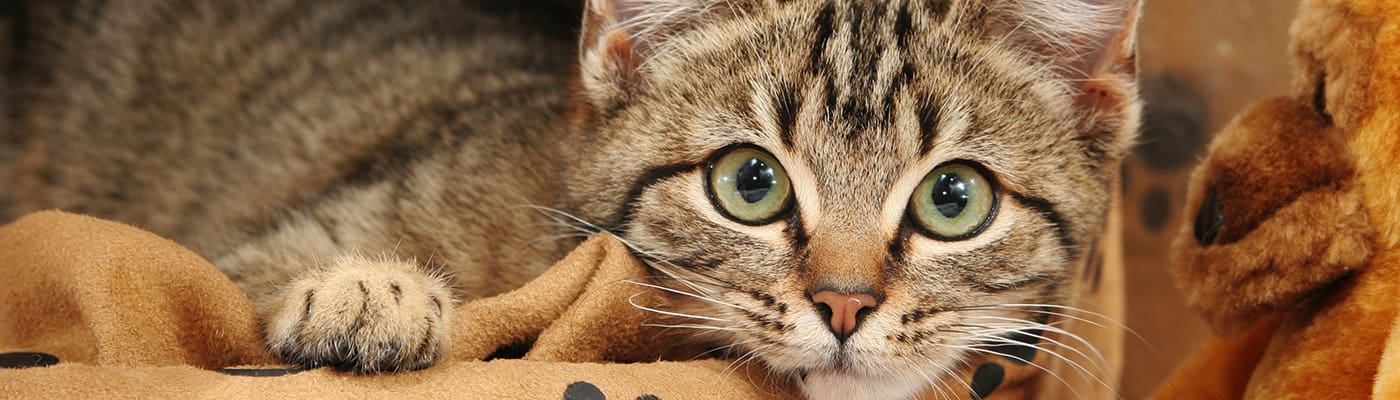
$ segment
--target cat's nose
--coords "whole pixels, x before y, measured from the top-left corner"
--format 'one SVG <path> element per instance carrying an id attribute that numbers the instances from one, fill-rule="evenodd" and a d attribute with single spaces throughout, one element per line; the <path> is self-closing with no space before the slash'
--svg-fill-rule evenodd
<path id="1" fill-rule="evenodd" d="M 830 317 L 830 328 L 837 338 L 843 341 L 855 331 L 863 317 L 877 305 L 878 301 L 873 295 L 866 293 L 847 293 L 830 290 L 822 290 L 812 294 L 812 300 L 823 314 Z"/>

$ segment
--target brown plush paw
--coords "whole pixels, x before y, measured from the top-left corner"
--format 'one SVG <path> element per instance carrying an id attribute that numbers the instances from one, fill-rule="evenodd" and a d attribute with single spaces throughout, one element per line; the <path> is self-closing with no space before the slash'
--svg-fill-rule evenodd
<path id="1" fill-rule="evenodd" d="M 337 369 L 362 373 L 414 370 L 429 367 L 446 355 L 450 340 L 451 293 L 444 281 L 421 271 L 411 263 L 343 256 L 331 263 L 330 267 L 308 273 L 279 294 L 279 298 L 264 313 L 267 341 L 272 351 L 285 361 L 309 367 L 331 366 Z"/>

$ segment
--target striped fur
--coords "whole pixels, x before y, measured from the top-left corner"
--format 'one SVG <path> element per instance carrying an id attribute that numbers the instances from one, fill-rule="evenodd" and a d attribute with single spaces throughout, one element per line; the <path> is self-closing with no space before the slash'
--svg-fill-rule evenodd
<path id="1" fill-rule="evenodd" d="M 669 286 L 707 299 L 677 294 L 665 307 L 677 313 L 727 320 L 696 337 L 761 361 L 818 397 L 906 397 L 974 356 L 960 347 L 980 342 L 951 328 L 990 318 L 1034 321 L 1028 312 L 997 308 L 966 311 L 969 306 L 1059 302 L 1068 290 L 1071 265 L 1083 259 L 1102 225 L 1119 166 L 1138 123 L 1131 40 L 1137 5 L 1081 0 L 744 1 L 594 0 L 585 7 L 582 34 L 572 38 L 566 17 L 557 31 L 533 31 L 549 13 L 521 12 L 495 2 L 388 3 L 348 0 L 311 8 L 297 0 L 89 5 L 67 10 L 38 6 L 22 70 L 8 79 L 24 88 L 1 142 L 24 142 L 28 149 L 19 162 L 0 166 L 0 182 L 14 188 L 3 216 L 53 206 L 128 221 L 180 241 L 212 259 L 268 310 L 269 344 L 290 361 L 370 372 L 425 367 L 451 345 L 434 327 L 449 326 L 438 310 L 448 287 L 464 298 L 500 293 L 531 278 L 569 247 L 570 240 L 540 240 L 560 233 L 558 225 L 615 232 L 653 265 Z M 995 219 L 981 234 L 963 241 L 935 241 L 912 227 L 905 211 L 912 188 L 935 166 L 949 160 L 974 160 L 992 173 L 1001 194 Z M 741 225 L 719 214 L 705 194 L 703 164 L 717 150 L 744 142 L 772 152 L 790 173 L 797 199 L 793 213 L 766 226 Z M 817 287 L 877 292 L 884 301 L 843 345 L 829 333 L 808 294 Z M 385 316 L 427 322 L 403 326 L 420 334 L 360 332 L 328 315 L 368 314 L 334 304 L 367 304 L 391 292 L 423 301 L 378 311 Z M 447 273 L 448 281 L 425 276 L 422 270 Z M 343 349 L 316 343 L 356 343 Z"/>

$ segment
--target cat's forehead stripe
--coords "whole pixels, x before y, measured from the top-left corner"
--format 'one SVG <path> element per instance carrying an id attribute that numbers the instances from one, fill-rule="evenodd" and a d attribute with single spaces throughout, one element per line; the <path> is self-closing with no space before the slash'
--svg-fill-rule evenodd
<path id="1" fill-rule="evenodd" d="M 809 53 L 808 67 L 809 71 L 816 71 L 820 70 L 824 60 L 823 59 L 828 42 L 833 32 L 833 24 L 834 4 L 831 2 L 825 2 L 817 17 L 814 21 L 814 31 L 816 35 L 815 39 L 812 43 L 812 47 Z"/>
<path id="2" fill-rule="evenodd" d="M 830 132 L 850 139 L 859 133 L 881 130 L 894 122 L 897 99 L 915 80 L 916 68 L 910 55 L 904 53 L 909 45 L 916 21 L 907 2 L 893 4 L 856 1 L 843 4 L 838 15 L 835 1 L 823 2 L 811 27 L 814 36 L 809 53 L 805 75 L 810 79 L 823 82 L 827 119 L 847 121 L 846 130 Z M 934 93 L 927 93 L 916 97 L 924 100 L 915 105 L 913 112 L 918 114 L 919 154 L 927 154 L 932 148 L 940 112 Z M 783 111 L 796 111 L 795 101 L 802 98 L 799 94 L 782 93 L 775 95 L 779 105 L 774 108 Z M 977 59 L 945 49 L 950 63 L 967 68 L 977 68 Z M 933 3 L 931 10 L 923 10 L 936 21 L 942 19 L 948 8 L 947 1 Z M 785 130 L 781 141 L 791 149 L 796 132 Z M 792 121 L 793 115 L 779 114 L 780 121 Z M 839 16 L 843 21 L 834 21 Z"/>
<path id="3" fill-rule="evenodd" d="M 794 136 L 797 129 L 796 123 L 800 109 L 800 93 L 791 84 L 786 84 L 779 87 L 772 96 L 774 101 L 773 111 L 776 115 L 780 141 L 789 150 L 794 149 Z"/>
<path id="4" fill-rule="evenodd" d="M 928 155 L 932 150 L 937 133 L 938 124 L 941 112 L 938 105 L 931 104 L 927 104 L 918 108 L 920 143 L 920 154 L 924 156 Z"/>

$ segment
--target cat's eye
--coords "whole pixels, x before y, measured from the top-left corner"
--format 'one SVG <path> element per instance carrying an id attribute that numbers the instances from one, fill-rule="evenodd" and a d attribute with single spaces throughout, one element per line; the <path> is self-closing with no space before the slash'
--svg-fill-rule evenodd
<path id="1" fill-rule="evenodd" d="M 720 153 L 708 163 L 708 189 L 711 200 L 722 213 L 742 223 L 753 225 L 766 224 L 781 216 L 791 207 L 793 194 L 791 184 L 785 170 L 771 154 L 757 148 L 748 146 L 736 146 Z"/>
<path id="2" fill-rule="evenodd" d="M 996 210 L 997 200 L 993 185 L 980 166 L 964 161 L 956 161 L 941 165 L 931 171 L 917 187 L 910 199 L 910 215 L 925 232 L 936 239 L 949 241 L 967 239 L 976 235 L 989 224 Z"/>

